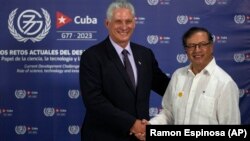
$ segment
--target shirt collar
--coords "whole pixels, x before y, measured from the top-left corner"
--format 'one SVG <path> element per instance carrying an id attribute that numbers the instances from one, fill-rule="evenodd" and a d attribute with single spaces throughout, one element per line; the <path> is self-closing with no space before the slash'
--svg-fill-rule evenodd
<path id="1" fill-rule="evenodd" d="M 212 74 L 214 70 L 216 65 L 217 65 L 214 56 L 213 58 L 209 63 L 200 73 L 207 74 L 211 75 Z M 188 72 L 193 74 L 192 70 L 191 69 L 191 64 L 189 64 L 187 68 L 187 70 Z"/>
<path id="2" fill-rule="evenodd" d="M 118 54 L 122 54 L 120 53 L 124 50 L 122 49 L 126 49 L 129 53 L 131 56 L 132 52 L 130 45 L 130 41 L 128 44 L 125 48 L 123 48 L 113 41 L 112 38 L 109 37 L 110 40 L 115 49 Z"/>
<path id="3" fill-rule="evenodd" d="M 203 70 L 205 72 L 206 72 L 211 75 L 213 72 L 216 66 L 216 62 L 214 56 L 213 58 L 210 62 Z"/>

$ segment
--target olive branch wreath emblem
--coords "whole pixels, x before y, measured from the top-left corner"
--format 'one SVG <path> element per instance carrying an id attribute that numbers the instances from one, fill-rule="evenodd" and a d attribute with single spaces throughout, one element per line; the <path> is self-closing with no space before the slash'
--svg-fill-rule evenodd
<path id="1" fill-rule="evenodd" d="M 22 36 L 18 33 L 17 32 L 14 27 L 13 23 L 16 12 L 19 9 L 17 8 L 11 12 L 9 16 L 8 24 L 8 28 L 10 32 L 13 36 L 16 39 L 20 42 L 25 42 L 29 40 L 31 40 L 34 44 L 34 42 L 38 42 L 40 41 L 48 34 L 51 27 L 51 21 L 50 16 L 47 11 L 42 8 L 41 7 L 44 16 L 45 18 L 45 26 L 41 33 L 36 36 L 37 37 L 26 38 Z"/>

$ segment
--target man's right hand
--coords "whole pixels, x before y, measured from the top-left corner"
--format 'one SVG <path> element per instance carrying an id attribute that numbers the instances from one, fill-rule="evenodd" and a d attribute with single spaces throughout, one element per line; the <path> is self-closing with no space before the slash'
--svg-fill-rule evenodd
<path id="1" fill-rule="evenodd" d="M 135 135 L 138 139 L 144 141 L 145 139 L 146 125 L 149 124 L 147 120 L 143 119 L 144 120 L 139 120 L 137 119 L 134 124 L 133 126 L 130 130 L 131 133 Z"/>

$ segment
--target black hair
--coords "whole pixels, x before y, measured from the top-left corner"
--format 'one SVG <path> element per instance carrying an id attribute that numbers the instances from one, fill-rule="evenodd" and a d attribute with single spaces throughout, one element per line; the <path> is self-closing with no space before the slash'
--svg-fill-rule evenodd
<path id="1" fill-rule="evenodd" d="M 186 31 L 182 37 L 182 43 L 184 47 L 186 47 L 186 43 L 187 39 L 193 35 L 194 34 L 198 32 L 206 32 L 208 36 L 208 40 L 211 44 L 213 41 L 213 36 L 212 35 L 206 28 L 202 27 L 191 27 L 190 29 Z"/>

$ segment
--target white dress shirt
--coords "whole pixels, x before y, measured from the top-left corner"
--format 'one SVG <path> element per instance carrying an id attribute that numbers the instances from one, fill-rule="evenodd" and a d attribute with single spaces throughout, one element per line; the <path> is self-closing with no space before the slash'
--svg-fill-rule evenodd
<path id="1" fill-rule="evenodd" d="M 128 57 L 132 67 L 135 79 L 135 82 L 136 86 L 138 82 L 136 81 L 138 81 L 137 74 L 137 70 L 133 55 L 133 53 L 130 46 L 130 43 L 124 48 L 121 47 L 110 38 L 109 38 L 116 51 L 120 58 L 122 63 L 124 63 L 123 61 L 123 57 L 122 53 L 123 49 L 126 49 L 129 53 L 128 52 Z"/>
<path id="2" fill-rule="evenodd" d="M 236 84 L 230 76 L 216 64 L 214 57 L 213 60 L 198 74 L 194 75 L 190 68 L 190 65 L 176 70 L 173 75 L 166 91 L 163 97 L 162 102 L 162 110 L 160 113 L 150 120 L 150 124 L 240 124 L 239 97 L 239 90 Z"/>

